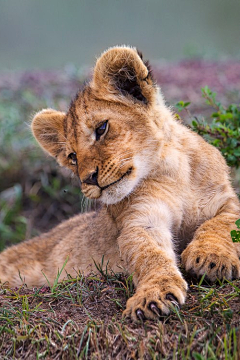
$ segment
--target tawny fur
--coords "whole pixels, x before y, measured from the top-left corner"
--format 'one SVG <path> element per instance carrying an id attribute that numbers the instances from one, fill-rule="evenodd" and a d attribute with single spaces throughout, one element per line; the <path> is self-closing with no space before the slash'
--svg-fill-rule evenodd
<path id="1" fill-rule="evenodd" d="M 168 314 L 171 301 L 178 301 L 181 305 L 185 301 L 187 285 L 178 268 L 176 253 L 182 253 L 182 261 L 185 268 L 199 276 L 205 274 L 211 281 L 224 278 L 240 277 L 239 247 L 231 242 L 230 230 L 235 228 L 234 222 L 240 217 L 239 203 L 229 181 L 229 170 L 220 152 L 176 120 L 170 110 L 165 105 L 159 89 L 154 83 L 148 68 L 134 48 L 116 47 L 108 50 L 97 60 L 92 80 L 72 103 L 67 114 L 50 109 L 39 112 L 33 119 L 32 130 L 39 144 L 63 166 L 69 167 L 81 180 L 83 193 L 89 198 L 98 199 L 102 202 L 102 208 L 98 212 L 77 216 L 63 223 L 48 233 L 5 250 L 0 256 L 0 280 L 14 286 L 19 286 L 23 280 L 29 286 L 39 286 L 47 283 L 43 273 L 52 284 L 58 272 L 68 258 L 61 279 L 68 274 L 75 276 L 79 271 L 87 273 L 94 268 L 94 261 L 101 264 L 103 256 L 106 264 L 116 272 L 125 270 L 133 275 L 136 292 L 134 296 L 128 300 L 125 314 L 135 320 L 140 309 L 145 318 L 155 318 L 159 312 Z M 107 121 L 106 132 L 97 139 L 96 130 Z M 76 164 L 68 157 L 72 153 L 76 153 L 77 160 Z M 97 184 L 89 184 L 87 180 L 95 175 Z"/>

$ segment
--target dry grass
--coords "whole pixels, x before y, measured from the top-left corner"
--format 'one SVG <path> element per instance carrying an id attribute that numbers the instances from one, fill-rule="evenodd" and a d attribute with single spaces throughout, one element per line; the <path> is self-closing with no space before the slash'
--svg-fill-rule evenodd
<path id="1" fill-rule="evenodd" d="M 24 286 L 17 289 L 10 289 L 2 285 L 0 292 L 0 356 L 4 359 L 37 359 L 41 358 L 52 359 L 202 359 L 239 359 L 240 347 L 240 313 L 240 281 L 220 283 L 212 286 L 202 283 L 203 278 L 199 283 L 191 283 L 186 304 L 180 309 L 173 307 L 170 315 L 155 322 L 150 321 L 134 324 L 127 320 L 122 320 L 122 314 L 127 298 L 133 293 L 132 277 L 127 278 L 120 274 L 107 274 L 102 271 L 84 277 L 80 275 L 74 279 L 70 278 L 60 284 L 56 283 L 52 288 L 29 289 Z"/>

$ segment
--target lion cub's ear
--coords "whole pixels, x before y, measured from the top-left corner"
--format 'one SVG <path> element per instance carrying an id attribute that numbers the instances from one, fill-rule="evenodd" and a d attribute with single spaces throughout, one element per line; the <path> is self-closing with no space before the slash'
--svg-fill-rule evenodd
<path id="1" fill-rule="evenodd" d="M 143 62 L 141 54 L 134 48 L 124 46 L 122 47 L 117 47 L 111 48 L 102 54 L 100 58 L 97 60 L 93 75 L 92 87 L 97 91 L 98 96 L 111 100 L 122 100 L 126 101 L 126 99 L 133 101 L 134 100 L 145 105 L 153 102 L 156 92 L 149 65 Z"/>
<path id="2" fill-rule="evenodd" d="M 66 117 L 65 113 L 50 109 L 44 109 L 36 114 L 33 120 L 31 125 L 32 131 L 36 139 L 42 148 L 48 152 L 51 156 L 56 157 L 65 149 L 65 143 L 66 141 L 64 135 L 64 122 Z"/>

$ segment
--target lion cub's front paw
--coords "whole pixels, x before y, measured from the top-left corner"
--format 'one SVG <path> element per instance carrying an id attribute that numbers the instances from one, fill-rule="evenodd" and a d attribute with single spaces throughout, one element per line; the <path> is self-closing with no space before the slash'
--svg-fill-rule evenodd
<path id="1" fill-rule="evenodd" d="M 204 245 L 196 241 L 189 244 L 182 254 L 182 262 L 186 270 L 198 276 L 199 277 L 206 274 L 206 279 L 213 281 L 217 279 L 221 279 L 225 278 L 229 280 L 240 277 L 240 262 L 238 258 L 237 253 L 232 245 L 227 246 L 220 244 L 215 244 L 209 243 Z"/>
<path id="2" fill-rule="evenodd" d="M 169 313 L 172 304 L 177 305 L 181 305 L 185 302 L 187 287 L 187 283 L 179 276 L 169 277 L 171 276 L 166 276 L 160 277 L 148 281 L 140 286 L 137 290 L 135 294 L 127 302 L 126 309 L 123 313 L 123 316 L 130 317 L 133 321 L 149 319 L 156 319 L 163 315 L 165 315 Z"/>

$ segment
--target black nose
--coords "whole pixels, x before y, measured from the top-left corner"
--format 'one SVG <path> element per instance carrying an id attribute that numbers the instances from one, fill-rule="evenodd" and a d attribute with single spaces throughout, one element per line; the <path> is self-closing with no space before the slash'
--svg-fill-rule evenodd
<path id="1" fill-rule="evenodd" d="M 86 184 L 99 186 L 98 183 L 97 179 L 98 175 L 98 167 L 95 172 L 92 173 L 82 182 Z"/>

